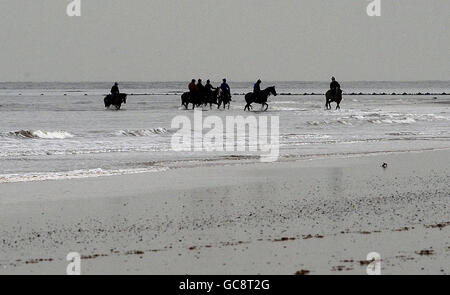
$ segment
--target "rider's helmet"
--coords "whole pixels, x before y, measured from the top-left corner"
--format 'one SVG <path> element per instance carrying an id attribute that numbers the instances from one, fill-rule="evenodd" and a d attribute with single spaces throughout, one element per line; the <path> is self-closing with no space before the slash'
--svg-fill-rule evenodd
<path id="1" fill-rule="evenodd" d="M 330 79 L 333 81 L 335 81 L 335 77 L 334 76 Z"/>
<path id="2" fill-rule="evenodd" d="M 224 77 L 223 82 L 226 83 L 226 79 Z"/>
<path id="3" fill-rule="evenodd" d="M 201 83 L 202 81 L 202 79 L 198 79 L 198 83 Z"/>
<path id="4" fill-rule="evenodd" d="M 191 82 L 194 83 L 195 83 L 195 79 L 192 79 Z"/>
<path id="5" fill-rule="evenodd" d="M 209 78 L 207 81 L 207 84 L 211 83 L 210 82 Z"/>
<path id="6" fill-rule="evenodd" d="M 114 85 L 117 86 L 118 84 L 118 82 L 115 82 Z"/>
<path id="7" fill-rule="evenodd" d="M 262 82 L 259 78 L 257 82 L 257 83 L 261 83 Z"/>

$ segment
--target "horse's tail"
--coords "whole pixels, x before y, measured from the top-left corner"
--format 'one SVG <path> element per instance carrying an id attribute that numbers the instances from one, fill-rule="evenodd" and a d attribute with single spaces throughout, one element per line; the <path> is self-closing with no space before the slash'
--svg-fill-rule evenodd
<path id="1" fill-rule="evenodd" d="M 110 106 L 111 105 L 109 97 L 110 99 L 110 96 L 109 95 L 104 98 L 104 103 L 106 108 Z"/>

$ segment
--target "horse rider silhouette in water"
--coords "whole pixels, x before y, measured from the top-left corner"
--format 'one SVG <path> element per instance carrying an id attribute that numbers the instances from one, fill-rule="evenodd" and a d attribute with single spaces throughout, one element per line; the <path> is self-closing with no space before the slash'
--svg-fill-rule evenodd
<path id="1" fill-rule="evenodd" d="M 224 95 L 228 96 L 229 98 L 231 95 L 231 91 L 226 79 L 223 79 L 223 81 L 220 87 L 220 88 Z"/>
<path id="2" fill-rule="evenodd" d="M 332 82 L 330 84 L 330 88 L 332 92 L 333 97 L 335 97 L 336 94 L 338 89 L 340 89 L 340 85 L 335 79 L 335 77 L 333 77 L 331 78 Z"/>
<path id="3" fill-rule="evenodd" d="M 202 83 L 202 79 L 198 79 L 196 87 L 196 90 L 198 94 L 203 95 L 205 92 L 205 87 Z"/>
<path id="4" fill-rule="evenodd" d="M 188 86 L 189 91 L 191 95 L 191 97 L 194 95 L 196 90 L 197 90 L 196 83 L 195 79 L 192 79 L 190 84 Z"/>
<path id="5" fill-rule="evenodd" d="M 256 98 L 258 97 L 260 92 L 261 92 L 261 84 L 262 82 L 259 78 L 258 81 L 254 84 L 253 91 L 254 97 Z"/>
<path id="6" fill-rule="evenodd" d="M 118 84 L 119 83 L 115 82 L 111 89 L 111 96 L 113 100 L 115 96 L 116 95 L 120 93 L 119 89 Z"/>
<path id="7" fill-rule="evenodd" d="M 205 89 L 208 95 L 212 93 L 215 89 L 211 84 L 210 80 L 208 79 L 204 87 L 205 87 Z"/>

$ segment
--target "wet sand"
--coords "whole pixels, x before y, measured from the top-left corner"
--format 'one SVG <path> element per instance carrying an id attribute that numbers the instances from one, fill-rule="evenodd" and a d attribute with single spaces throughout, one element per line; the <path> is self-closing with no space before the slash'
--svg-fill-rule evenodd
<path id="1" fill-rule="evenodd" d="M 305 160 L 266 164 L 254 164 L 174 169 L 162 172 L 83 179 L 0 184 L 0 219 L 1 225 L 0 274 L 65 274 L 67 263 L 65 259 L 68 252 L 79 252 L 82 256 L 82 274 L 294 274 L 298 271 L 313 274 L 366 274 L 366 254 L 374 251 L 381 254 L 382 274 L 448 274 L 450 262 L 450 172 L 449 168 L 450 150 L 372 155 L 344 158 Z M 384 161 L 388 164 L 387 168 L 380 167 Z"/>

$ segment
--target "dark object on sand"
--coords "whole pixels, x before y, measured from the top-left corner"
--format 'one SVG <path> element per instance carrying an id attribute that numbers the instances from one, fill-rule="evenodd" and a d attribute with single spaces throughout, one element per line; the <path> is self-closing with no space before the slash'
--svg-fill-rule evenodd
<path id="1" fill-rule="evenodd" d="M 388 164 L 387 163 L 383 163 L 382 166 L 382 168 L 386 169 L 388 166 Z"/>

